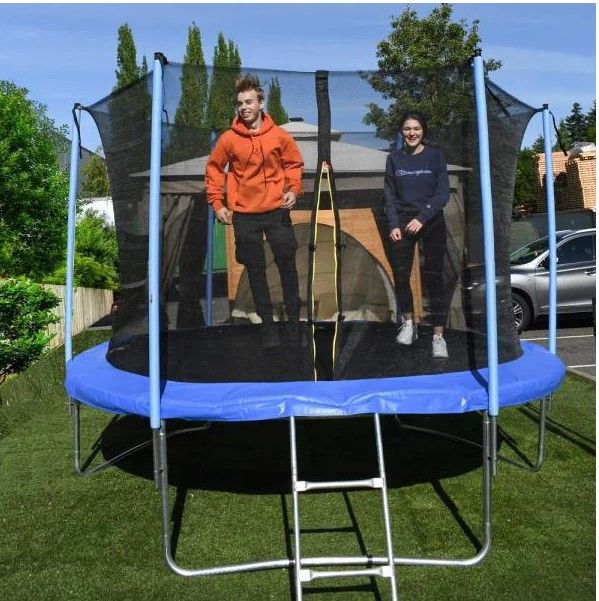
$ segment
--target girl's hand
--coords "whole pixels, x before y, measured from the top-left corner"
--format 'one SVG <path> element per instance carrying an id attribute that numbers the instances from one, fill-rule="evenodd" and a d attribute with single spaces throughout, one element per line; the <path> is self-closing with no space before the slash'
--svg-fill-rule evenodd
<path id="1" fill-rule="evenodd" d="M 416 234 L 422 229 L 423 225 L 420 221 L 416 219 L 412 219 L 407 225 L 405 229 L 406 234 L 410 235 L 414 235 Z"/>
<path id="2" fill-rule="evenodd" d="M 390 233 L 389 235 L 391 240 L 395 242 L 401 240 L 402 236 L 402 234 L 400 228 L 393 228 Z"/>

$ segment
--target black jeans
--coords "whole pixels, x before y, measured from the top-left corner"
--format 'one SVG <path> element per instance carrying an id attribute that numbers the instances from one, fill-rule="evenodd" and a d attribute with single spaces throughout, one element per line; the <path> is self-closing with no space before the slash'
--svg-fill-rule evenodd
<path id="1" fill-rule="evenodd" d="M 400 314 L 413 313 L 413 298 L 410 286 L 410 277 L 413 261 L 415 245 L 421 240 L 421 250 L 423 257 L 423 268 L 422 277 L 424 288 L 428 298 L 433 326 L 445 326 L 448 311 L 447 300 L 447 291 L 443 283 L 443 266 L 447 243 L 447 232 L 444 218 L 442 214 L 424 226 L 416 235 L 405 235 L 405 226 L 415 215 L 400 215 L 400 222 L 399 226 L 402 231 L 402 239 L 391 244 L 391 260 L 394 276 L 398 318 Z"/>
<path id="2" fill-rule="evenodd" d="M 263 240 L 263 234 L 271 248 L 280 275 L 284 302 L 288 320 L 293 321 L 299 320 L 300 307 L 298 277 L 295 261 L 297 242 L 293 230 L 289 210 L 285 209 L 278 209 L 265 213 L 233 213 L 233 223 L 236 246 L 236 261 L 247 268 L 249 283 L 257 313 L 263 321 L 273 321 L 273 310 L 266 275 L 266 265 Z"/>

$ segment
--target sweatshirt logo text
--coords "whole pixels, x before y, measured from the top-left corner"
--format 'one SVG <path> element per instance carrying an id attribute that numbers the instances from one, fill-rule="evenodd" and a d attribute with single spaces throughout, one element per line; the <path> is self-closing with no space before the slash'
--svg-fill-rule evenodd
<path id="1" fill-rule="evenodd" d="M 395 173 L 396 177 L 413 176 L 431 175 L 432 171 L 429 169 L 425 169 L 410 171 L 401 169 L 397 169 Z"/>

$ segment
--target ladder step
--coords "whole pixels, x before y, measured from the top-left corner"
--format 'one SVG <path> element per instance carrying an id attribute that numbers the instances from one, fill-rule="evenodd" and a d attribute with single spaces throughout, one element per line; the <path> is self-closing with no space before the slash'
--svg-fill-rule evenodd
<path id="1" fill-rule="evenodd" d="M 327 481 L 314 482 L 306 481 L 297 481 L 295 485 L 295 490 L 298 492 L 304 492 L 312 490 L 346 489 L 365 488 L 381 489 L 383 486 L 383 479 L 379 477 L 357 480 Z"/>
<path id="2" fill-rule="evenodd" d="M 393 573 L 393 567 L 387 565 L 382 567 L 347 570 L 329 570 L 325 571 L 305 569 L 300 569 L 299 576 L 301 582 L 309 582 L 316 579 L 325 579 L 349 577 L 376 577 L 391 578 Z"/>

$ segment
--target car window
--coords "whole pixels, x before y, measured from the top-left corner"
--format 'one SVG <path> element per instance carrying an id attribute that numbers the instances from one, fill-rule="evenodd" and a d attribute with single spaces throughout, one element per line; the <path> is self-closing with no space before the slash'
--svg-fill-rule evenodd
<path id="1" fill-rule="evenodd" d="M 511 253 L 510 258 L 510 263 L 513 265 L 522 265 L 528 263 L 546 251 L 548 246 L 548 240 L 546 237 L 535 241 Z"/>
<path id="2" fill-rule="evenodd" d="M 586 236 L 580 236 L 565 242 L 557 249 L 557 253 L 558 263 L 561 265 L 569 263 L 573 263 L 591 261 L 595 259 L 594 240 L 594 235 L 588 235 Z"/>

